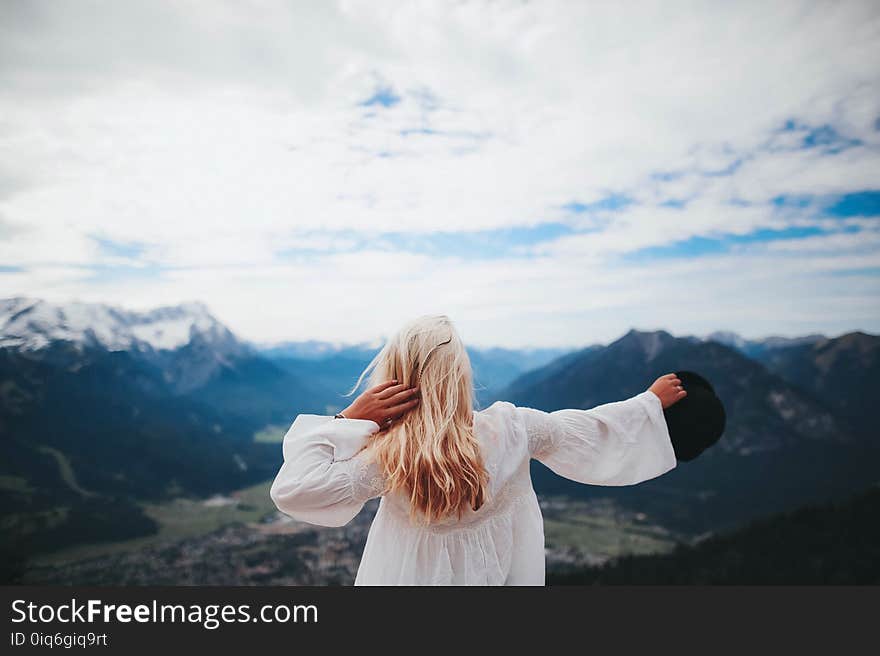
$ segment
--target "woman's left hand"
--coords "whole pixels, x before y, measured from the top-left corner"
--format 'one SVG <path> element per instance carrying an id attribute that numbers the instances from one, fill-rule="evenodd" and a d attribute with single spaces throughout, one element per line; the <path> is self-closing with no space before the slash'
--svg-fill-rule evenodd
<path id="1" fill-rule="evenodd" d="M 687 392 L 682 387 L 681 381 L 675 373 L 670 373 L 658 378 L 648 389 L 657 395 L 661 402 L 662 408 L 665 409 L 676 403 L 686 396 Z"/>
<path id="2" fill-rule="evenodd" d="M 399 384 L 395 379 L 378 385 L 363 392 L 349 407 L 342 411 L 345 418 L 352 419 L 365 419 L 373 421 L 382 429 L 387 428 L 395 420 L 400 418 L 419 403 L 418 388 Z"/>

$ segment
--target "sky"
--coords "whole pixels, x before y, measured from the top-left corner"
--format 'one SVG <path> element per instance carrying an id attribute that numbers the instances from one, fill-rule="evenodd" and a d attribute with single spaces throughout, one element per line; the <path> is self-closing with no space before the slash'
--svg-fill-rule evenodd
<path id="1" fill-rule="evenodd" d="M 466 342 L 484 346 L 574 346 L 613 340 L 632 328 L 699 335 L 729 329 L 748 337 L 880 330 L 880 4 L 873 2 L 422 2 L 167 2 L 128 0 L 121 2 L 0 2 L 0 295 L 100 302 L 136 309 L 199 300 L 243 338 L 261 342 L 310 339 L 361 341 L 391 334 L 401 323 L 423 313 L 451 316 Z"/>

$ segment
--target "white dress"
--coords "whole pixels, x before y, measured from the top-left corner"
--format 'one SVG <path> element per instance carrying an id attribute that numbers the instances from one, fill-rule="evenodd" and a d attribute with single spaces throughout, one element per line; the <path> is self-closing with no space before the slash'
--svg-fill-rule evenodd
<path id="1" fill-rule="evenodd" d="M 585 410 L 567 409 L 549 413 L 500 401 L 474 414 L 474 428 L 489 475 L 488 501 L 477 511 L 429 525 L 411 522 L 407 499 L 398 493 L 382 497 L 369 533 L 354 585 L 545 585 L 545 560 L 543 519 L 531 481 L 529 465 L 533 457 L 560 475 L 581 483 L 611 486 L 635 484 L 663 474 L 677 465 L 659 398 L 649 390 L 628 399 Z M 299 414 L 285 436 L 283 444 L 284 462 L 271 488 L 271 497 L 279 510 L 295 519 L 323 526 L 342 526 L 354 518 L 368 499 L 380 496 L 384 481 L 378 467 L 360 450 L 379 427 L 374 421 Z"/>

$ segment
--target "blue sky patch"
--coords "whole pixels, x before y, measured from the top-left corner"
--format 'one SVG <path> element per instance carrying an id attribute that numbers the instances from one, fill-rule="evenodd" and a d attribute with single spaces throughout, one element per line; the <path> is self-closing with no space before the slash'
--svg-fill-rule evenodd
<path id="1" fill-rule="evenodd" d="M 393 88 L 387 86 L 378 88 L 370 98 L 360 103 L 361 106 L 368 107 L 379 106 L 387 108 L 391 107 L 401 102 L 402 98 L 394 92 Z"/>
<path id="2" fill-rule="evenodd" d="M 430 136 L 438 134 L 436 130 L 429 128 L 410 128 L 401 130 L 400 130 L 399 134 L 404 137 L 413 136 L 413 135 L 422 136 Z"/>
<path id="3" fill-rule="evenodd" d="M 771 199 L 771 204 L 778 209 L 792 209 L 803 210 L 814 206 L 820 208 L 820 213 L 826 216 L 845 218 L 854 217 L 867 217 L 880 216 L 880 191 L 872 190 L 866 190 L 831 196 L 817 196 L 808 194 L 792 195 L 781 195 Z"/>
<path id="4" fill-rule="evenodd" d="M 353 252 L 365 250 L 376 250 L 422 254 L 434 256 L 455 256 L 476 259 L 495 259 L 507 257 L 528 257 L 532 246 L 576 233 L 574 228 L 558 222 L 546 222 L 535 225 L 476 231 L 433 232 L 429 233 L 383 232 L 372 235 L 348 231 L 325 233 L 310 233 L 306 236 L 326 236 L 333 242 L 347 244 L 344 248 L 334 247 L 325 251 L 311 248 L 295 248 L 278 251 L 277 255 L 282 258 L 310 258 L 340 252 Z"/>
<path id="5" fill-rule="evenodd" d="M 774 241 L 800 239 L 823 234 L 830 234 L 830 232 L 814 226 L 797 226 L 779 230 L 769 229 L 759 229 L 746 234 L 728 234 L 712 237 L 696 236 L 669 244 L 644 248 L 626 254 L 621 258 L 625 261 L 645 261 L 663 259 L 690 258 L 730 252 L 735 246 L 765 243 Z"/>
<path id="6" fill-rule="evenodd" d="M 166 271 L 171 268 L 153 264 L 143 266 L 121 265 L 88 265 L 81 267 L 90 273 L 85 280 L 94 283 L 103 283 L 118 282 L 122 280 L 142 280 L 159 278 Z"/>
<path id="7" fill-rule="evenodd" d="M 573 201 L 562 206 L 562 209 L 566 210 L 574 214 L 580 214 L 592 212 L 607 211 L 619 211 L 634 203 L 633 199 L 623 194 L 611 194 L 599 200 L 589 203 L 582 203 L 577 201 Z"/>
<path id="8" fill-rule="evenodd" d="M 859 140 L 846 137 L 842 135 L 830 125 L 813 126 L 790 119 L 784 124 L 780 132 L 799 132 L 803 134 L 800 144 L 803 149 L 819 148 L 830 155 L 864 144 Z"/>
<path id="9" fill-rule="evenodd" d="M 863 217 L 880 216 L 880 191 L 875 191 L 871 190 L 845 194 L 841 196 L 825 210 L 827 214 L 840 217 Z"/>
<path id="10" fill-rule="evenodd" d="M 826 273 L 830 275 L 839 277 L 846 276 L 880 276 L 880 267 L 862 267 L 860 268 L 841 269 L 828 271 L 823 270 L 822 273 Z"/>
<path id="11" fill-rule="evenodd" d="M 775 208 L 784 209 L 806 209 L 816 201 L 815 197 L 811 195 L 783 195 L 777 196 L 771 199 L 771 203 Z"/>
<path id="12" fill-rule="evenodd" d="M 701 171 L 701 174 L 706 177 L 720 177 L 732 175 L 743 164 L 744 158 L 737 158 L 729 164 L 721 169 Z"/>
<path id="13" fill-rule="evenodd" d="M 100 250 L 103 255 L 126 258 L 137 258 L 142 255 L 145 249 L 145 244 L 135 241 L 127 242 L 117 241 L 95 236 L 90 237 L 96 242 Z"/>

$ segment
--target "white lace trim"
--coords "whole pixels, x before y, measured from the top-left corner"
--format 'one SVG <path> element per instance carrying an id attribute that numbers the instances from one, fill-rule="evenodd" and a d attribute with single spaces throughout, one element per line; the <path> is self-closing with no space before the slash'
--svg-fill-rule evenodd
<path id="1" fill-rule="evenodd" d="M 526 426 L 528 438 L 529 452 L 533 457 L 539 457 L 555 449 L 563 436 L 562 431 L 556 420 L 547 413 L 539 412 L 530 412 Z"/>
<path id="2" fill-rule="evenodd" d="M 352 498 L 357 501 L 363 502 L 382 495 L 385 490 L 385 480 L 378 470 L 378 466 L 365 458 L 356 456 L 350 460 L 349 475 L 350 493 Z"/>

